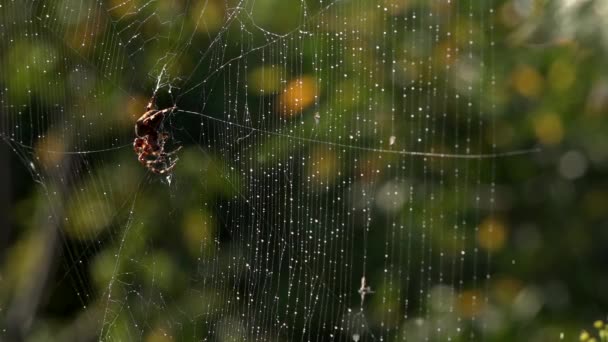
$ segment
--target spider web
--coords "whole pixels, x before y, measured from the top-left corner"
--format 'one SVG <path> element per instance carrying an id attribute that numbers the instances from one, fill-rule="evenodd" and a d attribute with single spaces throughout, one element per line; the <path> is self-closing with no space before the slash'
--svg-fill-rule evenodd
<path id="1" fill-rule="evenodd" d="M 496 93 L 492 62 L 494 39 L 492 2 L 436 0 L 422 2 L 352 0 L 348 1 L 201 0 L 197 1 L 85 1 L 65 0 L 2 3 L 3 51 L 0 134 L 40 186 L 41 208 L 32 220 L 45 232 L 38 267 L 46 271 L 54 259 L 60 260 L 56 271 L 40 272 L 40 283 L 73 302 L 73 320 L 52 332 L 60 340 L 278 340 L 341 340 L 348 341 L 481 339 L 486 328 L 483 313 L 492 308 L 485 286 L 490 277 L 490 247 L 479 240 L 494 236 L 491 221 L 494 199 L 494 159 L 531 152 L 527 150 L 496 151 L 492 122 Z M 146 172 L 132 151 L 133 126 L 153 94 L 160 109 L 176 105 L 179 109 L 164 121 L 164 129 L 171 134 L 171 148 L 183 146 L 175 172 L 165 177 Z M 8 336 L 18 336 L 35 328 L 42 319 L 23 320 L 36 309 L 37 283 L 18 290 L 7 312 Z"/>

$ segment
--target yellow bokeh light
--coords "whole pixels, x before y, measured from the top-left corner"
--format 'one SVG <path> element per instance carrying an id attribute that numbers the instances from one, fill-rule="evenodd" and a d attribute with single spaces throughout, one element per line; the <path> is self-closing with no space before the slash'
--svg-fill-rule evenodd
<path id="1" fill-rule="evenodd" d="M 312 104 L 316 98 L 317 90 L 316 80 L 310 76 L 304 76 L 290 82 L 286 87 L 280 97 L 279 105 L 283 116 L 290 117 L 301 115 L 302 111 Z"/>
<path id="2" fill-rule="evenodd" d="M 494 217 L 489 217 L 481 222 L 479 229 L 477 233 L 477 240 L 480 247 L 488 251 L 493 252 L 497 251 L 503 248 L 506 240 L 507 228 L 504 222 Z"/>
<path id="3" fill-rule="evenodd" d="M 555 145 L 561 142 L 564 134 L 564 130 L 562 122 L 559 116 L 553 113 L 545 113 L 540 115 L 534 119 L 533 123 L 535 134 L 538 140 L 545 145 Z"/>
<path id="4" fill-rule="evenodd" d="M 526 65 L 521 66 L 517 67 L 511 76 L 513 86 L 517 92 L 523 96 L 530 98 L 535 98 L 539 96 L 542 91 L 544 79 L 536 69 L 530 66 Z"/>
<path id="5" fill-rule="evenodd" d="M 190 20 L 197 31 L 204 33 L 213 33 L 218 31 L 222 26 L 224 22 L 224 7 L 216 1 L 199 0 L 192 11 L 190 11 Z"/>

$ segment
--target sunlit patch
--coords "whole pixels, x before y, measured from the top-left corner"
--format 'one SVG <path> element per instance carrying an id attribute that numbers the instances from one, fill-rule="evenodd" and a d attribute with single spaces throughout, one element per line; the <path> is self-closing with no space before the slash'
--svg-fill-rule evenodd
<path id="1" fill-rule="evenodd" d="M 224 22 L 224 5 L 217 2 L 219 1 L 198 0 L 190 12 L 190 20 L 198 32 L 205 33 L 215 33 L 221 28 Z"/>
<path id="2" fill-rule="evenodd" d="M 311 76 L 304 76 L 288 83 L 281 95 L 279 103 L 281 114 L 285 117 L 299 116 L 301 113 L 305 109 L 313 103 L 316 97 L 317 91 L 316 79 Z"/>
<path id="3" fill-rule="evenodd" d="M 514 70 L 511 76 L 512 84 L 514 88 L 517 92 L 523 96 L 530 98 L 535 98 L 539 96 L 543 88 L 543 78 L 538 71 L 534 68 L 528 65 L 521 65 Z"/>
<path id="4" fill-rule="evenodd" d="M 502 220 L 494 217 L 488 217 L 482 221 L 479 227 L 477 234 L 477 240 L 480 247 L 486 250 L 493 252 L 497 251 L 503 248 L 506 240 L 507 232 L 507 228 L 505 224 Z"/>
<path id="5" fill-rule="evenodd" d="M 459 294 L 457 300 L 457 304 L 456 306 L 459 314 L 467 318 L 472 318 L 478 316 L 481 312 L 483 308 L 483 295 L 479 291 L 475 290 L 466 290 Z"/>
<path id="6" fill-rule="evenodd" d="M 259 95 L 267 95 L 277 93 L 281 90 L 281 71 L 279 67 L 274 65 L 264 65 L 266 66 L 261 66 L 254 69 L 249 73 L 248 78 L 249 85 L 248 90 Z"/>
<path id="7" fill-rule="evenodd" d="M 214 249 L 215 219 L 208 213 L 197 210 L 188 212 L 185 215 L 182 226 L 183 232 L 183 240 L 191 256 L 198 257 L 209 255 L 213 253 Z"/>
<path id="8" fill-rule="evenodd" d="M 561 142 L 563 138 L 564 134 L 564 130 L 560 116 L 550 112 L 541 114 L 533 120 L 535 134 L 538 140 L 545 145 L 555 145 Z"/>

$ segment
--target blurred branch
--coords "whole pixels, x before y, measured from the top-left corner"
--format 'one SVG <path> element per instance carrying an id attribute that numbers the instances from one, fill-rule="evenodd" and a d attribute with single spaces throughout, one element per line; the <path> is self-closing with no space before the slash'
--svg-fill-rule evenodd
<path id="1" fill-rule="evenodd" d="M 59 253 L 59 230 L 64 208 L 63 204 L 68 192 L 69 186 L 67 182 L 71 167 L 71 159 L 68 155 L 58 163 L 59 167 L 49 169 L 48 180 L 43 186 L 43 190 L 47 198 L 47 205 L 39 210 L 35 220 L 45 243 L 37 261 L 35 271 L 29 274 L 30 279 L 24 283 L 28 286 L 16 289 L 13 299 L 8 308 L 5 322 L 6 326 L 6 335 L 10 341 L 23 341 L 28 334 L 32 325 L 44 291 L 47 287 L 51 272 Z M 51 198 L 52 193 L 55 197 Z"/>

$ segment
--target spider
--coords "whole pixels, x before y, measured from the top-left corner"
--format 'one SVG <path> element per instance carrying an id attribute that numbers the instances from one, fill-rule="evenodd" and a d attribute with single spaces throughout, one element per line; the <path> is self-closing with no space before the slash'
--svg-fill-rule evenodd
<path id="1" fill-rule="evenodd" d="M 135 152 L 138 156 L 138 161 L 151 171 L 157 174 L 163 174 L 170 173 L 179 159 L 171 157 L 181 149 L 181 146 L 170 152 L 164 151 L 164 146 L 170 135 L 162 130 L 162 124 L 166 116 L 174 111 L 177 107 L 175 106 L 161 110 L 155 109 L 155 96 L 152 97 L 146 107 L 146 111 L 137 121 L 135 125 L 135 132 L 136 138 L 134 139 L 133 146 Z"/>

